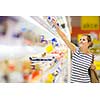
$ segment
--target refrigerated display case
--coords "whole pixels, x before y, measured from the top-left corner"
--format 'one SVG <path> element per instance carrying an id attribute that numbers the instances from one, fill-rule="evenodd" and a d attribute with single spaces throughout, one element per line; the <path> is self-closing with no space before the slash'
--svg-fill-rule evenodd
<path id="1" fill-rule="evenodd" d="M 0 71 L 1 73 L 0 78 L 0 82 L 9 82 L 7 83 L 14 82 L 29 82 L 48 83 L 52 83 L 67 82 L 68 80 L 68 75 L 69 57 L 70 57 L 68 48 L 67 47 L 63 41 L 57 33 L 48 23 L 45 18 L 49 18 L 47 17 L 31 16 L 17 16 L 17 22 L 13 22 L 12 20 L 8 21 L 9 24 L 8 25 L 7 34 L 3 40 L 3 37 L 0 41 L 0 48 L 1 46 L 0 55 Z M 64 30 L 65 32 L 66 30 L 66 36 L 70 38 L 70 34 L 66 26 Z M 62 17 L 58 16 L 57 18 L 61 18 L 60 20 L 65 17 Z M 66 23 L 66 21 L 62 21 L 65 23 Z"/>
<path id="2" fill-rule="evenodd" d="M 62 53 L 66 54 L 66 56 L 63 60 L 62 63 L 63 61 L 63 65 L 59 64 L 58 65 L 64 66 L 60 68 L 62 69 L 62 73 L 61 75 L 63 76 L 58 76 L 60 75 L 60 74 L 56 77 L 60 77 L 56 79 L 59 79 L 60 82 L 61 80 L 60 81 L 61 77 L 63 81 L 68 81 L 68 78 L 70 81 L 70 70 L 67 69 L 71 69 L 67 67 L 70 67 L 70 51 L 66 46 L 66 45 L 56 31 L 56 30 L 53 24 L 52 23 L 52 18 L 55 18 L 57 22 L 58 25 L 59 23 L 59 27 L 63 30 L 61 31 L 65 31 L 66 34 L 65 34 L 68 39 L 70 40 L 70 33 L 67 25 L 67 21 L 65 16 L 42 16 L 36 17 L 38 16 L 32 16 L 33 19 L 37 21 L 41 25 L 55 36 L 57 37 L 55 38 L 58 38 L 57 42 L 59 39 L 60 43 L 60 46 L 62 47 L 59 47 L 64 49 L 61 51 L 66 51 L 66 53 L 64 52 Z M 52 71 L 50 72 L 49 73 L 52 78 L 53 78 L 52 75 L 52 73 L 55 72 L 53 68 L 53 72 Z M 56 48 L 55 46 L 55 50 L 57 50 L 58 50 L 58 48 L 56 49 Z M 53 39 L 51 40 L 55 40 L 55 41 L 57 40 Z M 69 72 L 69 76 L 68 74 Z M 49 76 L 48 74 L 47 76 Z"/>

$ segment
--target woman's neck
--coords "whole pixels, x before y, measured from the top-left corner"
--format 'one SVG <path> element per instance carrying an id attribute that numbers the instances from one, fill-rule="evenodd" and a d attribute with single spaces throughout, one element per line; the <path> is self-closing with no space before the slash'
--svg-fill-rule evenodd
<path id="1" fill-rule="evenodd" d="M 89 50 L 86 48 L 80 48 L 80 51 L 85 54 L 89 54 Z"/>

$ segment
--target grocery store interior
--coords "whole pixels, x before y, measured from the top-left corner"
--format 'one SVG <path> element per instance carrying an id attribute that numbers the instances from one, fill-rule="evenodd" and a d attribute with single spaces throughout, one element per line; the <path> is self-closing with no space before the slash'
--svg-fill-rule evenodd
<path id="1" fill-rule="evenodd" d="M 94 63 L 96 66 L 96 70 L 99 77 L 100 77 L 100 16 L 0 16 L 0 83 L 67 83 L 70 81 L 71 61 L 71 52 L 57 32 L 54 25 L 53 26 L 52 19 L 56 19 L 57 23 L 61 29 L 65 34 L 67 38 L 71 41 L 77 46 L 78 46 L 78 42 L 80 38 L 83 34 L 90 34 L 93 40 L 93 47 L 89 49 L 95 54 L 95 59 Z"/>

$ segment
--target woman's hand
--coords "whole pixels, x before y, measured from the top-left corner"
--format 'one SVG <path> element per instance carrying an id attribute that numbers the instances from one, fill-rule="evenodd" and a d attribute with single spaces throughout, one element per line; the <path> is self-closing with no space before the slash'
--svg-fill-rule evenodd
<path id="1" fill-rule="evenodd" d="M 56 29 L 57 28 L 58 28 L 57 22 L 55 18 L 52 18 L 52 22 Z"/>
<path id="2" fill-rule="evenodd" d="M 93 64 L 92 63 L 90 68 L 94 70 L 96 69 L 96 66 Z"/>

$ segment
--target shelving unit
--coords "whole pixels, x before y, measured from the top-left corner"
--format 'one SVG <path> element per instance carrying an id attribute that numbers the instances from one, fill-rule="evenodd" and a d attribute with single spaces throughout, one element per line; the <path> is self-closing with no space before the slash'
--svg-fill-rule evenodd
<path id="1" fill-rule="evenodd" d="M 64 44 L 64 43 L 60 37 L 57 33 L 56 31 L 52 26 L 52 24 L 48 23 L 48 16 L 43 17 L 45 16 L 42 17 L 32 16 L 33 19 L 39 23 L 41 24 L 39 25 L 41 25 L 54 35 L 56 36 L 56 39 L 57 37 L 60 41 L 60 42 Z M 62 75 L 64 75 L 59 77 L 63 77 L 62 80 L 64 83 L 65 79 L 68 83 L 68 73 L 70 73 L 70 69 L 69 71 L 68 68 L 67 67 L 71 65 L 70 64 L 70 50 L 67 48 L 68 49 L 67 54 L 68 58 L 64 58 L 67 59 L 66 62 L 63 63 L 66 65 L 62 65 L 64 66 L 60 69 L 63 69 L 62 72 L 63 70 Z M 66 34 L 65 34 L 70 41 L 70 33 L 67 26 L 66 19 L 65 17 L 59 16 L 55 16 L 55 17 L 57 20 L 58 22 L 60 18 L 60 22 L 61 21 L 65 24 L 65 28 L 63 29 L 62 27 L 62 31 L 65 31 Z M 49 71 L 49 73 L 54 73 L 51 71 Z M 68 66 L 66 67 L 66 66 L 67 64 Z M 57 69 L 56 67 L 55 71 Z M 56 64 L 55 66 L 57 66 Z M 54 69 L 53 70 L 54 72 Z"/>
<path id="2" fill-rule="evenodd" d="M 2 65 L 6 67 L 7 68 L 3 70 L 8 76 L 9 80 L 10 79 L 14 77 L 12 75 L 11 78 L 9 72 L 18 72 L 20 70 L 22 77 L 20 77 L 20 79 L 23 78 L 23 80 L 19 81 L 18 82 L 39 82 L 44 83 L 42 82 L 50 83 L 54 83 L 65 82 L 65 77 L 68 82 L 68 75 L 67 77 L 68 71 L 68 66 L 65 65 L 69 65 L 69 59 L 70 57 L 69 52 L 70 52 L 63 41 L 60 37 L 55 30 L 53 30 L 51 26 L 48 24 L 44 18 L 45 17 L 41 17 L 33 16 L 29 17 L 21 16 L 22 17 L 18 17 L 19 21 L 17 24 L 15 28 L 15 33 L 20 31 L 21 31 L 21 37 L 17 39 L 16 38 L 16 42 L 10 36 L 11 42 L 8 41 L 10 45 L 4 44 L 0 44 L 1 49 L 2 48 L 0 52 L 1 56 L 0 58 L 1 62 Z M 24 34 L 29 34 L 31 38 L 32 37 L 37 38 L 37 39 L 34 43 L 30 45 L 26 44 L 23 42 L 26 38 L 25 37 L 26 35 Z M 63 30 L 66 32 L 66 36 L 69 38 L 70 38 L 70 34 L 68 31 L 67 25 L 66 28 Z M 35 62 L 29 59 L 31 57 L 33 60 L 34 58 L 41 59 L 42 59 L 41 61 L 37 61 Z M 13 26 L 8 29 L 9 30 L 11 30 L 8 32 L 14 33 L 12 30 Z M 45 59 L 53 59 L 50 61 L 42 61 Z M 7 82 L 16 82 L 18 81 L 16 80 L 11 81 L 11 80 Z M 54 44 L 52 44 L 52 40 L 54 40 L 56 39 L 56 41 L 54 41 Z M 42 42 L 41 38 L 45 39 Z M 11 71 L 11 67 L 14 70 L 12 71 Z M 13 43 L 14 44 L 10 44 L 12 41 Z M 31 68 L 36 67 L 33 69 Z M 10 70 L 7 69 L 10 68 Z M 11 36 L 14 34 L 10 35 Z M 33 40 L 32 38 L 31 40 Z M 55 75 L 56 73 L 56 77 Z M 41 37 L 42 36 L 44 37 Z"/>

